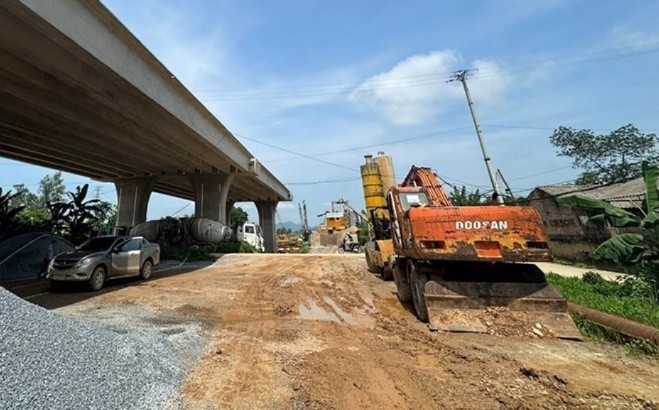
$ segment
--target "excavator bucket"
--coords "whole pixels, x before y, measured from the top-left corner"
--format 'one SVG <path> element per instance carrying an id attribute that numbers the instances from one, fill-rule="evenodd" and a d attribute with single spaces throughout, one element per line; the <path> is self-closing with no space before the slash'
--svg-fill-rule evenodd
<path id="1" fill-rule="evenodd" d="M 537 266 L 531 264 L 487 263 L 462 263 L 457 264 L 445 263 L 440 270 L 432 269 L 425 275 L 428 279 L 424 287 L 424 295 L 431 329 L 452 332 L 472 332 L 505 335 L 535 335 L 539 337 L 552 337 L 576 340 L 583 339 L 567 311 L 567 302 L 557 290 L 547 283 L 543 273 Z"/>

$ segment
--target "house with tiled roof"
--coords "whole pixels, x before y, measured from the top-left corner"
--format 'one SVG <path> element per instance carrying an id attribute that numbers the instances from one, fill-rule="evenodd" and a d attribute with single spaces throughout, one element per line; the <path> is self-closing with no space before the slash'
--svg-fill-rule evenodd
<path id="1" fill-rule="evenodd" d="M 588 214 L 584 211 L 560 205 L 556 199 L 560 197 L 578 193 L 605 201 L 615 206 L 637 214 L 642 214 L 645 191 L 644 179 L 640 177 L 625 182 L 606 186 L 589 186 L 568 184 L 552 185 L 536 187 L 527 197 L 528 205 L 537 209 L 544 220 L 552 251 L 556 257 L 574 260 L 584 260 L 602 242 L 618 231 L 607 227 L 592 227 L 585 224 Z"/>

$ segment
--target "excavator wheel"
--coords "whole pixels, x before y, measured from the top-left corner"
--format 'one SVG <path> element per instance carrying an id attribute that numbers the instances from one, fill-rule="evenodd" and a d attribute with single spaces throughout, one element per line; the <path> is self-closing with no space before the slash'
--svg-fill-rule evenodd
<path id="1" fill-rule="evenodd" d="M 429 322 L 429 316 L 426 303 L 425 290 L 425 286 L 428 279 L 425 273 L 420 272 L 419 269 L 413 261 L 408 260 L 407 267 L 407 271 L 411 288 L 412 297 L 415 310 L 417 317 L 423 322 Z"/>
<path id="2" fill-rule="evenodd" d="M 373 263 L 369 255 L 368 250 L 365 245 L 364 250 L 367 266 L 367 270 L 371 273 L 378 274 L 382 274 L 383 268 L 379 267 Z"/>
<path id="3" fill-rule="evenodd" d="M 393 272 L 393 278 L 396 285 L 397 293 L 399 300 L 404 303 L 412 302 L 412 290 L 408 278 L 406 270 L 406 263 L 405 259 L 397 259 L 393 264 L 392 270 Z"/>

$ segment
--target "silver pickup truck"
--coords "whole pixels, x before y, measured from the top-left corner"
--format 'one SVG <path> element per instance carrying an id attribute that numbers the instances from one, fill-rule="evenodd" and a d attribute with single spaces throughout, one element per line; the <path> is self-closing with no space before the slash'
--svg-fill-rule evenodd
<path id="1" fill-rule="evenodd" d="M 106 280 L 134 276 L 140 276 L 143 280 L 151 277 L 154 266 L 158 265 L 160 261 L 160 248 L 158 244 L 152 243 L 141 237 L 115 236 L 100 236 L 87 241 L 73 251 L 58 255 L 50 261 L 46 277 L 53 286 L 63 282 L 87 282 L 88 287 L 94 291 L 101 290 Z"/>

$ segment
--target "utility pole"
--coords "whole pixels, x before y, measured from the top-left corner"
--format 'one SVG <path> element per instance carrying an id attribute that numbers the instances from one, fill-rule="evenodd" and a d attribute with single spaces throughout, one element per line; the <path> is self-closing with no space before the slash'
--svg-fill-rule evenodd
<path id="1" fill-rule="evenodd" d="M 446 82 L 460 81 L 463 86 L 472 118 L 476 131 L 478 137 L 484 160 L 487 170 L 496 198 L 498 204 L 503 204 L 504 201 L 499 189 L 495 174 L 491 163 L 491 159 L 487 151 L 480 126 L 477 117 L 466 80 L 467 76 L 471 70 L 461 70 L 455 72 L 451 79 Z"/>
<path id="2" fill-rule="evenodd" d="M 506 189 L 506 193 L 512 198 L 510 199 L 514 199 L 513 193 L 503 174 L 500 169 L 497 169 L 497 174 L 503 183 Z"/>

